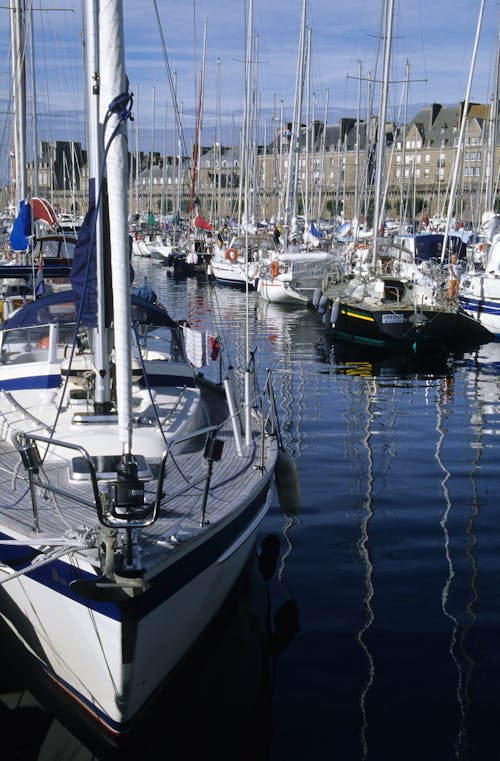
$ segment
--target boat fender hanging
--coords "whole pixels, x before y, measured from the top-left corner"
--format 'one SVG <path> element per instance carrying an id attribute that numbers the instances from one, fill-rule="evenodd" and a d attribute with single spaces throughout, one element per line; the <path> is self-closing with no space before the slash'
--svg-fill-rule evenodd
<path id="1" fill-rule="evenodd" d="M 336 299 L 333 303 L 331 310 L 330 317 L 330 321 L 333 327 L 338 319 L 340 303 L 338 299 Z"/>
<path id="2" fill-rule="evenodd" d="M 300 512 L 301 502 L 301 491 L 296 462 L 291 453 L 287 449 L 279 448 L 275 471 L 275 477 L 278 497 L 283 513 L 288 517 L 296 516 Z"/>
<path id="3" fill-rule="evenodd" d="M 237 250 L 233 248 L 229 248 L 228 250 L 227 248 L 225 255 L 226 259 L 227 259 L 233 262 L 236 262 L 238 258 L 238 254 Z"/>
<path id="4" fill-rule="evenodd" d="M 328 302 L 328 296 L 324 293 L 320 296 L 317 309 L 319 314 L 322 315 L 324 314 L 327 308 Z"/>
<path id="5" fill-rule="evenodd" d="M 210 356 L 213 361 L 217 360 L 219 354 L 220 348 L 220 340 L 218 336 L 210 336 Z"/>
<path id="6" fill-rule="evenodd" d="M 273 260 L 271 263 L 270 268 L 271 280 L 275 280 L 273 279 L 278 276 L 280 271 L 279 266 L 279 264 L 277 260 Z"/>
<path id="7" fill-rule="evenodd" d="M 316 288 L 313 293 L 312 302 L 313 307 L 316 309 L 318 308 L 319 300 L 320 299 L 321 291 L 319 288 Z"/>

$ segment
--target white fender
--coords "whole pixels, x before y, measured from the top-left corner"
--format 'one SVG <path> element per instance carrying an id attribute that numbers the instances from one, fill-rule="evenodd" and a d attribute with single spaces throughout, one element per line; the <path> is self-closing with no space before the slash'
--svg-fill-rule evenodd
<path id="1" fill-rule="evenodd" d="M 338 298 L 333 303 L 331 310 L 330 317 L 330 321 L 333 327 L 338 319 L 340 303 Z"/>
<path id="2" fill-rule="evenodd" d="M 286 516 L 291 517 L 296 515 L 300 512 L 301 502 L 301 491 L 297 468 L 295 460 L 292 454 L 287 450 L 279 448 L 278 457 L 275 472 L 275 477 L 279 501 L 283 512 Z"/>
<path id="3" fill-rule="evenodd" d="M 318 312 L 321 316 L 322 315 L 324 314 L 327 308 L 328 302 L 328 298 L 326 294 L 322 294 L 319 300 L 318 305 Z"/>

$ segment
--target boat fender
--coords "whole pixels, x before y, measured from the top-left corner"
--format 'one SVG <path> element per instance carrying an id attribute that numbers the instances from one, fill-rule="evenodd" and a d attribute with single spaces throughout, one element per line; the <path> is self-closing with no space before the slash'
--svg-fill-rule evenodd
<path id="1" fill-rule="evenodd" d="M 213 361 L 217 360 L 219 354 L 220 348 L 220 340 L 218 336 L 210 336 L 210 356 Z"/>
<path id="2" fill-rule="evenodd" d="M 271 280 L 275 280 L 273 279 L 278 276 L 280 271 L 279 268 L 279 264 L 277 260 L 273 260 L 271 263 L 270 268 Z"/>
<path id="3" fill-rule="evenodd" d="M 328 299 L 327 295 L 323 293 L 320 297 L 319 300 L 317 309 L 319 314 L 322 315 L 324 314 L 327 308 L 328 303 Z"/>
<path id="4" fill-rule="evenodd" d="M 319 288 L 316 288 L 313 293 L 312 302 L 313 307 L 316 309 L 318 308 L 321 292 Z"/>
<path id="5" fill-rule="evenodd" d="M 275 477 L 279 501 L 283 512 L 288 517 L 292 517 L 298 515 L 301 505 L 301 491 L 296 462 L 292 455 L 288 450 L 280 448 L 278 452 L 278 456 L 275 471 Z"/>
<path id="6" fill-rule="evenodd" d="M 340 305 L 338 299 L 336 299 L 333 303 L 331 310 L 330 317 L 330 321 L 332 326 L 334 326 L 338 318 Z"/>

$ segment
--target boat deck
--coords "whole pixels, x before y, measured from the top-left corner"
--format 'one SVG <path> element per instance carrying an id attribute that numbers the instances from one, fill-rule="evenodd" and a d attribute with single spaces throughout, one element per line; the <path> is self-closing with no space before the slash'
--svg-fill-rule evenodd
<path id="1" fill-rule="evenodd" d="M 212 416 L 209 425 L 220 425 L 216 438 L 224 443 L 221 459 L 214 462 L 206 503 L 204 526 L 200 526 L 209 464 L 204 456 L 206 433 L 192 438 L 178 446 L 171 446 L 167 459 L 158 519 L 147 528 L 141 528 L 141 538 L 145 544 L 158 544 L 176 546 L 185 538 L 208 528 L 228 516 L 233 509 L 235 494 L 244 506 L 246 495 L 249 503 L 263 479 L 267 481 L 275 463 L 276 445 L 274 437 L 264 436 L 264 452 L 261 445 L 261 430 L 255 425 L 251 447 L 247 448 L 243 442 L 243 454 L 238 456 L 231 421 L 225 418 L 226 410 L 224 398 L 207 385 L 202 392 L 211 396 L 208 407 Z M 44 539 L 66 537 L 69 542 L 75 534 L 96 530 L 98 525 L 98 517 L 88 474 L 71 477 L 68 458 L 54 459 L 42 465 L 36 478 L 39 483 L 46 483 L 50 488 L 35 487 L 39 532 L 34 532 L 34 516 L 28 474 L 15 447 L 4 439 L 0 443 L 0 471 L 3 487 L 0 499 L 0 520 L 3 534 L 20 539 L 29 536 L 34 544 Z M 156 496 L 159 463 L 148 464 L 149 477 L 145 478 L 145 502 L 152 505 Z M 105 490 L 105 480 L 103 476 L 98 488 Z"/>

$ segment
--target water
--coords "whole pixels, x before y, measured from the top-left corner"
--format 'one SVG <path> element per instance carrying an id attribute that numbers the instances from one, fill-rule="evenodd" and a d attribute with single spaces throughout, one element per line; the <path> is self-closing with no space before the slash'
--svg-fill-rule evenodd
<path id="1" fill-rule="evenodd" d="M 299 514 L 286 514 L 276 500 L 265 522 L 259 543 L 265 576 L 252 565 L 239 590 L 189 665 L 119 753 L 96 736 L 28 670 L 4 669 L 0 681 L 5 709 L 0 714 L 10 758 L 144 758 L 195 759 L 204 758 L 279 761 L 437 760 L 486 761 L 500 757 L 500 696 L 500 513 L 498 509 L 500 420 L 500 344 L 493 343 L 459 356 L 413 361 L 395 357 L 375 358 L 329 344 L 323 327 L 312 312 L 265 305 L 250 293 L 248 314 L 241 292 L 203 284 L 192 278 L 175 281 L 161 268 L 143 260 L 134 262 L 137 283 L 144 274 L 175 318 L 187 319 L 193 327 L 213 329 L 214 320 L 236 368 L 246 359 L 244 335 L 248 335 L 259 368 L 272 367 L 282 435 L 298 466 L 302 499 Z M 217 363 L 204 371 L 216 378 Z"/>

